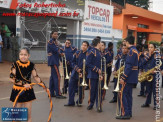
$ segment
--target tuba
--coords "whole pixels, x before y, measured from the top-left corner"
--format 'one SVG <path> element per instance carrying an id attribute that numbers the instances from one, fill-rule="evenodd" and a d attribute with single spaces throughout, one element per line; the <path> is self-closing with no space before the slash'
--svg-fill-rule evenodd
<path id="1" fill-rule="evenodd" d="M 160 59 L 159 65 L 154 67 L 154 68 L 151 69 L 146 72 L 145 72 L 138 76 L 138 80 L 140 83 L 145 81 L 152 82 L 153 78 L 153 75 L 150 74 L 156 70 L 156 69 L 161 68 L 159 67 L 163 64 L 162 63 Z"/>

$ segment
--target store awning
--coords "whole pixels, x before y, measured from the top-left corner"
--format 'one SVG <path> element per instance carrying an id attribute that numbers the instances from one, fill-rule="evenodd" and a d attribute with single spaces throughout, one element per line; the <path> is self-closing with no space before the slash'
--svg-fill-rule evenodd
<path id="1" fill-rule="evenodd" d="M 134 30 L 138 32 L 143 32 L 157 34 L 163 34 L 163 31 L 158 30 L 154 30 L 150 29 L 142 28 L 136 26 L 128 25 L 128 29 L 130 30 Z"/>

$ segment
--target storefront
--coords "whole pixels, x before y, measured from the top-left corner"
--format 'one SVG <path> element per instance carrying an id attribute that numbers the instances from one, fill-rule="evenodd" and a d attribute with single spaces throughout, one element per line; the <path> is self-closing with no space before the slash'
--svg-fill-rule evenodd
<path id="1" fill-rule="evenodd" d="M 156 41 L 160 42 L 162 41 L 163 27 L 163 15 L 158 14 L 141 8 L 140 7 L 136 7 L 132 5 L 128 4 L 126 4 L 126 8 L 122 9 L 122 12 L 118 14 L 115 14 L 113 18 L 113 28 L 115 29 L 119 29 L 123 31 L 122 38 L 124 38 L 128 36 L 129 35 L 134 35 L 135 37 L 136 42 L 140 44 L 145 42 L 146 43 L 149 41 Z"/>

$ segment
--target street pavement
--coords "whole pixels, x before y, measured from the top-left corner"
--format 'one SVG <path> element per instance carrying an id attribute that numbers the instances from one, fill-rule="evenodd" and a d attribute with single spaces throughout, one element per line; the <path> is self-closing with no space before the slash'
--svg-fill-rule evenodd
<path id="1" fill-rule="evenodd" d="M 140 88 L 140 84 L 138 84 L 137 88 L 133 88 L 133 117 L 129 120 L 117 120 L 115 119 L 116 107 L 116 103 L 109 103 L 113 96 L 113 83 L 110 83 L 109 89 L 106 94 L 106 97 L 103 103 L 103 112 L 99 113 L 96 110 L 95 105 L 93 110 L 88 111 L 87 109 L 88 101 L 89 90 L 85 90 L 85 98 L 82 107 L 64 107 L 64 104 L 66 104 L 69 98 L 65 99 L 60 99 L 52 98 L 53 104 L 53 110 L 51 122 L 128 122 L 126 121 L 135 122 L 155 122 L 155 112 L 153 109 L 153 99 L 151 106 L 148 108 L 141 108 L 141 105 L 145 102 L 145 98 L 143 97 L 138 97 L 137 95 L 139 94 Z M 33 101 L 32 110 L 32 122 L 47 122 L 50 106 L 49 100 L 47 95 L 42 88 L 38 86 L 34 86 L 34 90 L 36 95 L 37 100 Z M 5 63 L 0 63 L 0 107 L 12 107 L 12 102 L 8 101 L 11 93 L 12 88 L 12 84 L 9 79 L 9 74 L 11 63 L 9 62 L 3 62 Z M 48 86 L 49 82 L 50 72 L 50 67 L 47 66 L 47 64 L 36 64 L 36 68 L 39 76 L 40 76 L 47 86 Z M 161 100 L 161 109 L 160 107 L 161 118 L 160 122 L 162 121 L 163 122 L 163 100 Z M 161 88 L 161 93 L 163 96 L 163 88 Z M 63 85 L 63 79 L 61 83 L 61 89 Z M 75 99 L 77 99 L 77 94 Z M 1 119 L 1 115 L 0 113 L 0 117 Z"/>

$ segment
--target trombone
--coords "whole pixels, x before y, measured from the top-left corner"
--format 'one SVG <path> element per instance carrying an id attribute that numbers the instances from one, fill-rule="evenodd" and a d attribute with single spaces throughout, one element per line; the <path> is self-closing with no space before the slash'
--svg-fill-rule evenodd
<path id="1" fill-rule="evenodd" d="M 97 109 L 100 113 L 102 109 L 101 102 L 101 83 L 100 76 L 102 76 L 102 57 L 101 59 L 101 74 L 99 74 L 98 88 L 98 104 Z"/>
<path id="2" fill-rule="evenodd" d="M 114 92 L 117 92 L 117 105 L 116 112 L 116 116 L 121 116 L 121 103 L 122 102 L 118 101 L 122 99 L 122 92 L 119 87 L 120 83 L 120 77 L 121 73 L 119 69 L 118 75 L 117 84 L 115 89 Z M 120 69 L 122 65 L 122 58 L 120 61 Z M 124 71 L 124 70 L 123 69 L 123 71 Z M 122 88 L 121 87 L 121 89 L 122 89 Z"/>
<path id="3" fill-rule="evenodd" d="M 83 80 L 81 84 L 79 85 L 82 86 L 85 87 L 83 86 L 88 86 L 85 79 L 85 59 L 83 59 Z"/>
<path id="4" fill-rule="evenodd" d="M 67 62 L 65 54 L 64 53 L 65 65 L 66 75 L 65 79 L 69 79 L 67 67 Z"/>
<path id="5" fill-rule="evenodd" d="M 108 90 L 109 89 L 107 85 L 107 80 L 106 67 L 106 59 L 107 58 L 103 57 L 104 65 L 104 85 L 102 89 L 103 90 Z"/>
<path id="6" fill-rule="evenodd" d="M 78 88 L 78 94 L 79 96 L 78 101 L 78 105 L 82 105 L 79 103 L 80 97 L 79 91 L 80 89 L 80 85 L 82 88 L 82 97 L 83 99 L 84 91 L 84 87 L 87 86 L 88 86 L 85 79 L 85 59 L 83 59 L 83 71 L 82 78 L 83 76 L 82 80 L 83 78 L 81 85 L 80 82 L 80 72 L 79 75 Z"/>
<path id="7" fill-rule="evenodd" d="M 65 94 L 65 79 L 69 80 L 68 70 L 67 70 L 67 60 L 66 59 L 65 53 L 63 57 L 64 57 L 64 62 L 63 62 L 65 64 L 65 67 L 62 67 L 65 68 L 65 70 L 63 70 L 64 72 L 63 74 L 66 74 L 64 75 L 64 80 L 63 80 L 63 90 L 62 90 L 64 95 Z M 63 58 L 62 58 L 62 61 L 63 61 Z M 65 76 L 66 75 L 66 76 Z"/>

